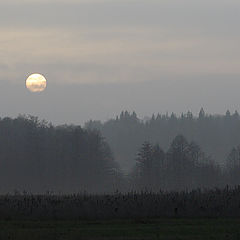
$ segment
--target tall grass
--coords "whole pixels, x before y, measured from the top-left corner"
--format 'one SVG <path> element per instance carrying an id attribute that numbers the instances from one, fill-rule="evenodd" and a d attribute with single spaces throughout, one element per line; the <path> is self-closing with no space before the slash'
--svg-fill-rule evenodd
<path id="1" fill-rule="evenodd" d="M 26 193 L 21 194 L 17 193 L 13 195 L 4 195 L 0 196 L 0 220 L 60 220 L 113 219 L 123 219 L 130 218 L 135 219 L 150 218 L 173 217 L 240 217 L 240 186 L 233 188 L 227 187 L 223 189 L 202 190 L 200 189 L 190 191 L 174 192 L 161 192 L 156 193 L 148 192 L 131 192 L 124 194 L 117 192 L 111 195 L 106 194 L 100 195 L 96 195 L 84 193 L 69 195 L 65 195 L 49 193 L 44 195 L 34 195 Z"/>

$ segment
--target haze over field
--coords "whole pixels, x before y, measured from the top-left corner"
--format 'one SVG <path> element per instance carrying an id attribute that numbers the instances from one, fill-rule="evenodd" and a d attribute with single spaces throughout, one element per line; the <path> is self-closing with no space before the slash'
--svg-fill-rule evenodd
<path id="1" fill-rule="evenodd" d="M 190 110 L 196 115 L 203 106 L 206 112 L 215 113 L 225 113 L 228 108 L 230 111 L 239 110 L 240 95 L 238 90 L 240 86 L 239 77 L 240 50 L 239 46 L 240 34 L 238 30 L 240 3 L 236 0 L 211 0 L 193 1 L 187 0 L 177 1 L 132 0 L 50 1 L 21 1 L 14 0 L 0 3 L 0 29 L 1 33 L 0 46 L 0 85 L 1 89 L 0 100 L 1 116 L 16 116 L 20 113 L 32 114 L 56 123 L 72 123 L 81 124 L 90 119 L 106 120 L 119 114 L 121 110 L 134 110 L 142 117 L 158 112 L 165 113 L 166 111 L 180 113 Z M 45 92 L 35 95 L 28 93 L 24 86 L 26 77 L 33 72 L 43 73 L 49 82 Z"/>
<path id="2" fill-rule="evenodd" d="M 190 239 L 194 238 L 203 239 L 240 239 L 240 66 L 240 0 L 8 0 L 0 1 L 0 239 L 24 240 L 55 239 Z"/>

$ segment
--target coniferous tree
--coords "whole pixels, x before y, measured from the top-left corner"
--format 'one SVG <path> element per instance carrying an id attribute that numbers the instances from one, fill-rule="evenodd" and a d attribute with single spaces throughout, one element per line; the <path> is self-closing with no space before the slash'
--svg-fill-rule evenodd
<path id="1" fill-rule="evenodd" d="M 226 163 L 228 174 L 228 179 L 230 184 L 233 185 L 239 185 L 240 183 L 240 146 L 237 147 L 232 149 L 227 158 L 227 163 Z"/>

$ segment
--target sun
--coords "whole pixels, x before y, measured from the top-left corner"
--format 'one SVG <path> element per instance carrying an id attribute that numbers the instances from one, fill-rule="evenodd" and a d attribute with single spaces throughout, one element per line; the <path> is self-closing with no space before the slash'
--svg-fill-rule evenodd
<path id="1" fill-rule="evenodd" d="M 46 78 L 42 75 L 37 73 L 33 73 L 35 74 L 31 74 L 27 79 L 26 82 L 26 86 L 29 91 L 34 92 L 41 92 L 45 90 L 47 83 Z"/>

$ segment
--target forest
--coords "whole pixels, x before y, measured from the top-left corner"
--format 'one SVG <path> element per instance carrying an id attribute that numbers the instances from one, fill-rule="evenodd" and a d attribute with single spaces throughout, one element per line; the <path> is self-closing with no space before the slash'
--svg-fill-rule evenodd
<path id="1" fill-rule="evenodd" d="M 159 115 L 145 122 L 140 121 L 135 114 L 123 113 L 114 120 L 110 120 L 103 125 L 99 122 L 90 121 L 84 127 L 72 125 L 65 125 L 57 126 L 33 116 L 27 116 L 21 115 L 16 118 L 0 118 L 0 193 L 11 193 L 26 192 L 36 194 L 51 192 L 61 194 L 86 192 L 92 194 L 120 192 L 124 193 L 134 191 L 140 192 L 145 191 L 153 192 L 166 191 L 189 191 L 193 189 L 202 189 L 233 187 L 240 184 L 240 140 L 237 144 L 240 121 L 237 112 L 232 115 L 227 112 L 226 116 L 207 116 L 202 109 L 197 119 L 189 113 L 178 118 L 173 115 L 169 117 Z M 221 149 L 221 153 L 228 148 L 230 149 L 221 163 L 204 151 L 204 146 L 215 149 Z M 133 164 L 128 172 L 121 167 L 115 145 L 119 143 L 117 150 L 121 151 L 122 158 L 128 159 L 132 155 Z M 160 140 L 165 136 L 168 142 L 169 136 L 165 135 L 170 131 L 172 138 L 167 149 Z M 190 135 L 199 137 L 202 141 L 202 145 L 198 145 L 197 141 L 190 140 Z M 103 133 L 105 131 L 112 134 L 113 141 Z M 218 135 L 216 130 L 220 131 Z"/>
<path id="2" fill-rule="evenodd" d="M 190 111 L 183 113 L 179 116 L 173 113 L 169 114 L 154 114 L 150 117 L 145 117 L 144 120 L 138 118 L 137 114 L 134 112 L 122 111 L 120 115 L 115 118 L 104 122 L 93 120 L 88 121 L 85 125 L 85 128 L 90 129 L 98 129 L 102 134 L 110 146 L 114 154 L 115 159 L 125 171 L 129 171 L 135 164 L 136 153 L 144 141 L 147 141 L 154 145 L 159 144 L 164 151 L 167 151 L 173 139 L 178 135 L 183 135 L 188 141 L 192 141 L 199 145 L 206 154 L 219 165 L 224 166 L 227 158 L 232 149 L 240 144 L 240 117 L 237 111 L 231 113 L 228 109 L 225 115 L 207 114 L 202 107 L 199 112 L 198 116 L 194 116 Z"/>
<path id="3" fill-rule="evenodd" d="M 1 162 L 0 173 L 0 192 L 27 191 L 38 193 L 52 190 L 62 192 L 74 192 L 86 190 L 91 192 L 96 191 L 104 191 L 112 180 L 109 172 L 113 169 L 117 168 L 117 164 L 114 161 L 109 147 L 97 131 L 91 130 L 85 130 L 78 126 L 69 126 L 65 125 L 55 127 L 51 124 L 44 121 L 40 121 L 37 117 L 29 116 L 20 116 L 16 119 L 6 118 L 0 119 L 0 158 Z"/>

